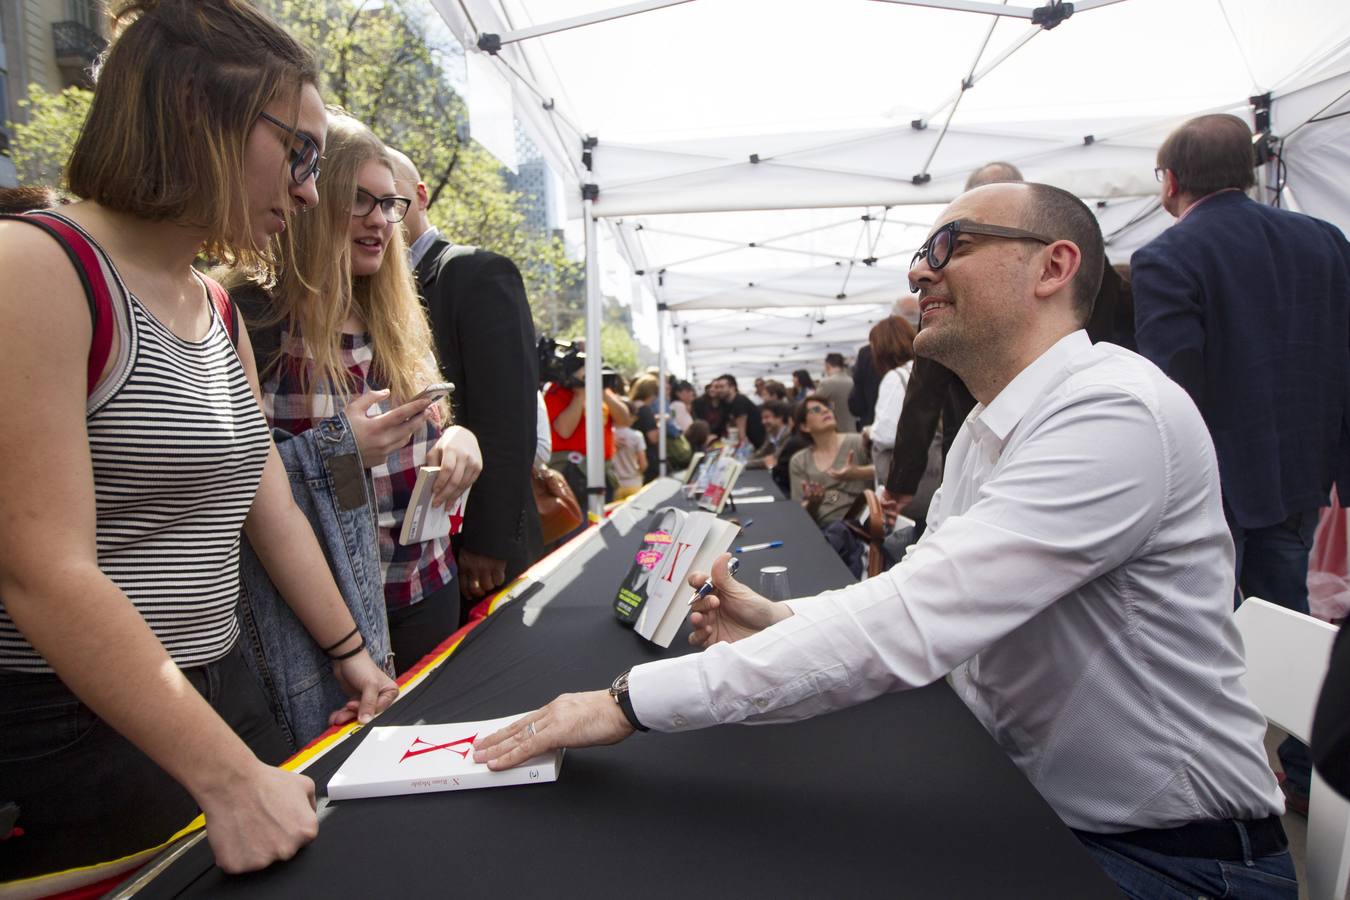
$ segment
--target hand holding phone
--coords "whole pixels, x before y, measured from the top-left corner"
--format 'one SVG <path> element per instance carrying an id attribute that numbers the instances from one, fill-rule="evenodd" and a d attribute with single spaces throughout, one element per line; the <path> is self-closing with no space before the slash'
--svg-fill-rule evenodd
<path id="1" fill-rule="evenodd" d="M 454 393 L 456 386 L 452 382 L 431 383 L 408 402 L 414 402 L 424 400 L 428 400 L 435 402 L 445 397 Z"/>

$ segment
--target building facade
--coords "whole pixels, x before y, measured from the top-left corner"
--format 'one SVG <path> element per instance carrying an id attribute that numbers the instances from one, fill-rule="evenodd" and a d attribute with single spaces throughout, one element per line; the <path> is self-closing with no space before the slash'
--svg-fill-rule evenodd
<path id="1" fill-rule="evenodd" d="M 25 121 L 25 114 L 18 102 L 26 96 L 29 85 L 35 84 L 52 94 L 72 85 L 92 86 L 91 67 L 106 45 L 108 22 L 99 0 L 0 0 L 0 185 L 16 184 L 15 170 L 8 153 L 13 123 Z"/>

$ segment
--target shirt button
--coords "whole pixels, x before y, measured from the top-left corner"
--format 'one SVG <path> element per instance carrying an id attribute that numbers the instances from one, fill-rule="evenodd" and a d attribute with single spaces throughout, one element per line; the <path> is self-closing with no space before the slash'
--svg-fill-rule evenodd
<path id="1" fill-rule="evenodd" d="M 675 715 L 672 720 L 672 724 L 677 727 L 681 727 L 687 724 L 687 720 L 681 715 Z"/>
<path id="2" fill-rule="evenodd" d="M 769 702 L 767 698 L 761 697 L 755 700 L 755 705 L 762 710 L 766 708 Z"/>

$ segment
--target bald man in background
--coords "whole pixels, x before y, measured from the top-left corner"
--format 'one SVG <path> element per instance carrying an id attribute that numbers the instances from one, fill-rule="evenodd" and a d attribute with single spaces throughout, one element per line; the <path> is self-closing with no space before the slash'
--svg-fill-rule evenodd
<path id="1" fill-rule="evenodd" d="M 488 251 L 454 244 L 442 237 L 427 217 L 428 193 L 414 164 L 406 155 L 390 149 L 398 193 L 414 199 L 403 223 L 419 291 L 430 316 L 439 362 L 448 379 L 457 384 L 452 399 L 457 422 L 472 431 L 479 440 L 484 468 L 467 501 L 463 529 L 454 544 L 465 613 L 479 600 L 511 580 L 542 554 L 542 535 L 531 480 L 537 425 L 538 359 L 532 318 L 521 275 L 511 259 Z"/>

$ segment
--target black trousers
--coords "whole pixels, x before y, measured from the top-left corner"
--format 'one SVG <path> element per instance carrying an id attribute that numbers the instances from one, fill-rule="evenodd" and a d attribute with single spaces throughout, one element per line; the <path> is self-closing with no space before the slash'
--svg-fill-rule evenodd
<path id="1" fill-rule="evenodd" d="M 19 805 L 18 826 L 24 834 L 0 842 L 0 882 L 113 860 L 159 845 L 192 820 L 201 811 L 188 793 L 153 761 L 80 702 L 57 676 L 0 671 L 0 800 Z M 187 679 L 262 761 L 275 766 L 290 755 L 289 747 L 237 645 L 216 663 L 182 670 Z"/>
<path id="2" fill-rule="evenodd" d="M 396 672 L 401 674 L 418 662 L 458 628 L 460 623 L 460 593 L 458 577 L 413 605 L 388 611 L 391 644 Z"/>

